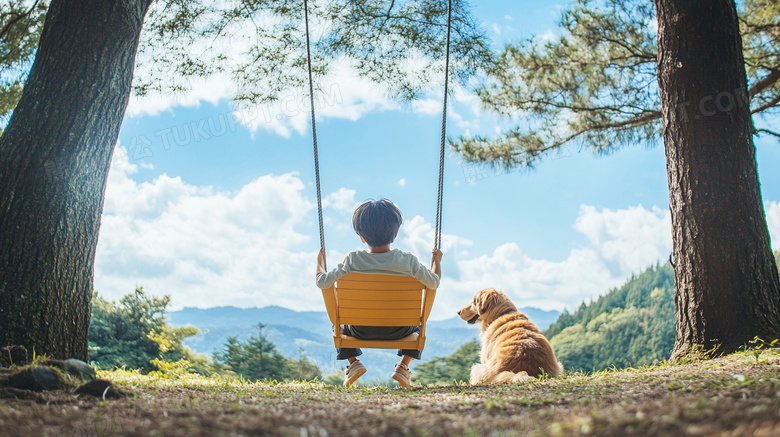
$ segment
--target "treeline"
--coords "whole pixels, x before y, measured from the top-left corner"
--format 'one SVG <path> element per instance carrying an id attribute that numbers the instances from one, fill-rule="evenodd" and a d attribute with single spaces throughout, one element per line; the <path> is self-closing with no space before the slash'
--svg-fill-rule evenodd
<path id="1" fill-rule="evenodd" d="M 667 359 L 672 351 L 675 339 L 674 322 L 674 280 L 672 266 L 668 264 L 652 266 L 639 276 L 633 277 L 623 286 L 613 290 L 589 304 L 582 304 L 572 315 L 566 311 L 545 332 L 558 358 L 567 370 L 582 370 L 586 372 L 614 367 L 619 368 L 643 366 Z"/>
<path id="2" fill-rule="evenodd" d="M 134 292 L 123 297 L 117 302 L 104 300 L 96 291 L 93 296 L 91 321 L 89 332 L 89 359 L 98 369 L 105 370 L 123 368 L 143 373 L 158 372 L 162 374 L 192 373 L 205 376 L 222 375 L 236 376 L 248 380 L 310 380 L 322 377 L 320 370 L 304 356 L 296 360 L 283 356 L 262 333 L 263 325 L 258 325 L 258 332 L 245 342 L 238 341 L 236 337 L 228 338 L 223 350 L 214 353 L 212 357 L 195 353 L 183 345 L 183 340 L 200 332 L 194 327 L 173 328 L 166 322 L 166 314 L 170 299 L 169 295 L 160 298 L 149 295 L 140 286 Z"/>
<path id="3" fill-rule="evenodd" d="M 653 266 L 640 275 L 632 278 L 624 285 L 588 304 L 583 303 L 572 315 L 566 311 L 545 332 L 559 359 L 568 370 L 596 371 L 614 367 L 621 368 L 643 366 L 668 359 L 674 346 L 675 337 L 674 318 L 674 274 L 672 266 L 667 264 Z M 780 267 L 780 250 L 773 254 Z"/>
<path id="4" fill-rule="evenodd" d="M 436 357 L 427 362 L 416 365 L 414 369 L 414 381 L 427 385 L 434 384 L 455 384 L 469 381 L 471 367 L 480 361 L 480 354 L 481 346 L 475 339 L 464 344 L 449 356 L 445 357 Z"/>
<path id="5" fill-rule="evenodd" d="M 323 378 L 319 369 L 304 356 L 296 360 L 283 356 L 262 333 L 263 326 L 244 343 L 229 337 L 223 349 L 210 357 L 192 352 L 182 344 L 183 340 L 199 333 L 195 327 L 173 328 L 164 320 L 170 297 L 155 298 L 138 289 L 116 302 L 106 301 L 95 292 L 92 303 L 92 317 L 89 333 L 90 361 L 100 369 L 125 368 L 148 372 L 170 372 L 173 368 L 203 375 L 236 375 L 249 380 L 303 380 L 322 379 L 327 383 L 340 384 L 344 374 L 338 371 Z M 588 304 L 582 303 L 574 313 L 565 312 L 544 332 L 567 371 L 597 371 L 613 367 L 620 368 L 643 366 L 667 359 L 674 345 L 674 288 L 672 267 L 668 264 L 656 265 Z M 480 345 L 476 340 L 463 345 L 450 356 L 433 358 L 414 367 L 414 381 L 423 384 L 448 384 L 468 380 L 471 366 L 479 361 Z M 776 260 L 780 267 L 780 252 L 774 252 Z"/>

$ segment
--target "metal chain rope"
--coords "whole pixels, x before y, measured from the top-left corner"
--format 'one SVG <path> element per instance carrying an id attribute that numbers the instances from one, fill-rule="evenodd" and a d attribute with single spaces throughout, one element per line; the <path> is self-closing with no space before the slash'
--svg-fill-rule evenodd
<path id="1" fill-rule="evenodd" d="M 446 121 L 448 93 L 449 71 L 450 42 L 451 20 L 452 0 L 448 0 L 447 21 L 446 53 L 445 58 L 445 73 L 444 92 L 442 116 L 441 140 L 439 168 L 438 190 L 435 229 L 435 237 L 434 248 L 441 250 L 441 236 L 443 193 L 445 151 L 446 133 Z"/>
<path id="2" fill-rule="evenodd" d="M 315 107 L 313 85 L 311 56 L 309 31 L 308 4 L 307 0 L 304 0 L 304 10 L 306 38 L 307 60 L 308 70 L 310 99 L 311 113 L 311 119 L 313 142 L 314 161 L 318 212 L 319 230 L 321 249 L 325 249 L 324 230 L 323 219 L 322 200 L 320 184 L 320 179 L 317 141 L 315 117 Z M 325 261 L 325 268 L 327 271 L 327 266 Z"/>

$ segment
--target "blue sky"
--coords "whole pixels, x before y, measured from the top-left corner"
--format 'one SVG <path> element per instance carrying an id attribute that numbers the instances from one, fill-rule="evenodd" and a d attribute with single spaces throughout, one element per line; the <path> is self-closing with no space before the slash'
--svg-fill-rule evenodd
<path id="1" fill-rule="evenodd" d="M 276 304 L 299 310 L 324 310 L 313 280 L 315 257 L 319 245 L 311 138 L 305 92 L 293 89 L 276 104 L 235 112 L 229 100 L 230 83 L 218 78 L 193 83 L 192 91 L 184 95 L 134 98 L 124 121 L 110 176 L 95 268 L 95 288 L 107 298 L 117 299 L 139 285 L 156 295 L 171 294 L 173 307 L 234 305 L 244 307 Z M 449 318 L 481 288 L 494 287 L 504 291 L 519 305 L 561 310 L 603 293 L 651 264 L 667 258 L 671 248 L 664 148 L 638 144 L 602 158 L 572 145 L 529 171 L 499 174 L 487 168 L 464 163 L 454 154 L 447 157 L 444 200 L 444 277 L 432 317 Z M 382 91 L 341 71 L 319 83 L 324 91 L 318 111 L 318 134 L 329 266 L 333 267 L 349 251 L 362 248 L 350 225 L 351 212 L 362 199 L 386 197 L 398 203 L 406 219 L 396 243 L 428 262 L 433 239 L 441 110 L 438 98 L 403 105 L 386 99 Z M 497 45 L 532 35 L 553 35 L 561 6 L 542 2 L 474 2 L 474 12 Z M 760 176 L 773 241 L 780 240 L 780 147 L 775 140 L 757 140 Z M 457 91 L 449 110 L 448 135 L 490 134 L 508 123 L 480 110 L 476 97 L 466 89 Z"/>

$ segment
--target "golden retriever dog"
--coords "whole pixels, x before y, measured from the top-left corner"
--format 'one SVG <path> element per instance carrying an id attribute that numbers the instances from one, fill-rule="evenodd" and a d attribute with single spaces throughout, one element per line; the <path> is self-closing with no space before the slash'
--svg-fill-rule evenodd
<path id="1" fill-rule="evenodd" d="M 470 324 L 481 322 L 481 363 L 472 366 L 470 380 L 471 385 L 488 384 L 520 383 L 531 380 L 543 373 L 552 377 L 560 376 L 564 370 L 562 364 L 556 360 L 554 353 L 548 341 L 534 324 L 529 321 L 525 315 L 517 311 L 516 307 L 505 294 L 492 288 L 487 288 L 478 292 L 471 303 L 459 311 L 458 315 Z"/>

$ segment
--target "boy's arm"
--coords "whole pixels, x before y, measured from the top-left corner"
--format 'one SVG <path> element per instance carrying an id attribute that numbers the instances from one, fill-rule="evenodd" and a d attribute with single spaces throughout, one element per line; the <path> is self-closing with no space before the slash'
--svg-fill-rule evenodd
<path id="1" fill-rule="evenodd" d="M 414 255 L 409 254 L 409 265 L 409 274 L 414 277 L 429 289 L 437 289 L 440 283 L 441 271 L 440 262 L 442 255 L 440 251 L 434 250 L 431 269 L 422 264 Z"/>
<path id="2" fill-rule="evenodd" d="M 321 248 L 318 254 L 316 272 L 317 275 L 326 273 L 325 264 L 326 259 L 325 248 Z"/>
<path id="3" fill-rule="evenodd" d="M 440 278 L 442 273 L 441 268 L 441 261 L 443 254 L 441 250 L 437 249 L 432 249 L 432 264 L 431 271 L 435 274 Z"/>
<path id="4" fill-rule="evenodd" d="M 324 249 L 321 249 L 318 255 L 317 261 L 316 278 L 316 283 L 318 288 L 325 289 L 333 285 L 338 279 L 351 271 L 351 263 L 350 258 L 351 254 L 346 257 L 343 262 L 339 264 L 336 268 L 329 272 L 326 272 L 325 267 L 325 256 Z"/>

